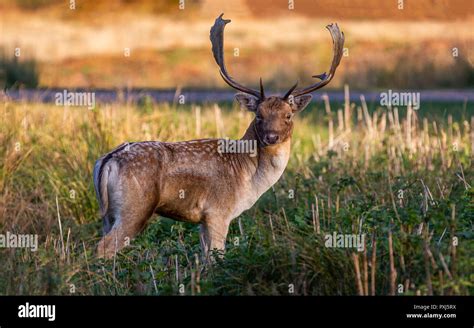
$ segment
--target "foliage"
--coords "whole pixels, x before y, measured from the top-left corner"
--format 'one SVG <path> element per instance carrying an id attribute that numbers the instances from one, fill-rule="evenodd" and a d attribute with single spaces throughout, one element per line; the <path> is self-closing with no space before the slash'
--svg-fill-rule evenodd
<path id="1" fill-rule="evenodd" d="M 409 131 L 405 120 L 392 120 L 395 109 L 377 108 L 370 121 L 350 119 L 352 127 L 335 127 L 335 136 L 326 127 L 332 116 L 311 115 L 323 109 L 313 108 L 295 122 L 292 155 L 288 168 L 278 183 L 261 198 L 253 208 L 232 223 L 225 257 L 205 267 L 200 260 L 198 226 L 161 218 L 152 220 L 144 232 L 113 260 L 96 260 L 95 248 L 102 232 L 91 176 L 93 164 L 98 157 L 124 141 L 153 139 L 172 141 L 223 135 L 216 126 L 223 126 L 233 139 L 242 135 L 251 118 L 251 114 L 214 106 L 205 107 L 198 112 L 194 107 L 144 103 L 141 109 L 116 103 L 90 110 L 31 103 L 25 105 L 6 102 L 2 108 L 0 130 L 0 232 L 37 233 L 41 244 L 37 252 L 21 249 L 0 249 L 0 294 L 78 294 L 121 295 L 128 294 L 165 295 L 184 294 L 241 295 L 344 295 L 360 293 L 359 282 L 363 293 L 388 294 L 393 293 L 390 253 L 394 253 L 395 293 L 399 294 L 399 284 L 403 285 L 403 294 L 473 294 L 473 219 L 472 124 L 460 117 L 451 124 L 442 119 L 435 131 L 431 122 L 425 130 L 417 123 Z M 330 248 L 325 245 L 326 234 L 365 234 L 366 252 L 359 252 L 350 248 Z M 454 112 L 460 108 L 453 104 L 445 106 Z M 423 122 L 415 111 L 413 122 Z M 388 240 L 390 234 L 394 242 L 391 250 Z M 453 237 L 457 238 L 458 245 L 453 247 Z M 376 278 L 372 287 L 372 271 Z"/>

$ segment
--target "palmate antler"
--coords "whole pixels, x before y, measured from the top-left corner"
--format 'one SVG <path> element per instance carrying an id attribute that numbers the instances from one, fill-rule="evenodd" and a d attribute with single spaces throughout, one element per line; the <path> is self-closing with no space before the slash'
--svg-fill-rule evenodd
<path id="1" fill-rule="evenodd" d="M 225 82 L 234 88 L 240 91 L 254 96 L 261 100 L 265 99 L 264 88 L 260 77 L 260 92 L 246 87 L 235 81 L 228 73 L 225 65 L 223 49 L 224 45 L 224 26 L 232 21 L 221 17 L 224 15 L 222 13 L 216 20 L 210 31 L 210 38 L 212 45 L 212 50 L 214 58 L 220 69 L 220 73 Z M 322 74 L 312 76 L 321 80 L 321 81 L 308 87 L 300 89 L 296 89 L 297 85 L 296 83 L 285 95 L 282 99 L 287 99 L 290 95 L 295 97 L 310 93 L 327 85 L 332 79 L 343 55 L 344 35 L 340 30 L 336 23 L 325 26 L 330 31 L 333 42 L 333 58 L 329 74 L 324 73 Z"/>
<path id="2" fill-rule="evenodd" d="M 321 80 L 321 81 L 308 87 L 301 89 L 296 89 L 290 94 L 295 97 L 310 93 L 325 86 L 331 81 L 334 76 L 343 54 L 344 37 L 344 33 L 340 31 L 339 26 L 335 23 L 325 26 L 330 31 L 333 42 L 333 58 L 331 66 L 328 74 L 325 72 L 321 74 L 312 76 L 313 78 L 317 78 Z"/>
<path id="3" fill-rule="evenodd" d="M 224 30 L 226 24 L 231 22 L 232 20 L 222 19 L 223 13 L 215 21 L 215 23 L 210 31 L 210 38 L 212 45 L 212 50 L 214 58 L 220 69 L 220 73 L 225 82 L 234 88 L 245 93 L 250 94 L 260 99 L 264 99 L 265 98 L 262 81 L 260 78 L 260 92 L 246 87 L 233 80 L 228 73 L 225 65 L 223 52 Z"/>

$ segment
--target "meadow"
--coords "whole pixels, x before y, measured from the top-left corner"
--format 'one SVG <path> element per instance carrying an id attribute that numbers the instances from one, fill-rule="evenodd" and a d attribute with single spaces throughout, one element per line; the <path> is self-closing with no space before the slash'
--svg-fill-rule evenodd
<path id="1" fill-rule="evenodd" d="M 200 259 L 198 226 L 156 217 L 131 245 L 111 260 L 97 259 L 94 251 L 101 234 L 101 222 L 92 182 L 92 170 L 95 159 L 125 141 L 152 140 L 175 141 L 209 137 L 240 138 L 253 116 L 229 104 L 182 105 L 145 103 L 132 104 L 118 103 L 99 105 L 93 110 L 36 103 L 3 101 L 0 116 L 0 232 L 38 234 L 40 244 L 36 253 L 26 249 L 0 249 L 0 294 L 67 295 L 407 295 L 469 295 L 473 294 L 474 264 L 473 221 L 474 217 L 472 156 L 474 147 L 474 121 L 472 104 L 446 104 L 424 105 L 417 111 L 408 108 L 387 108 L 363 102 L 336 104 L 326 98 L 311 105 L 296 121 L 290 162 L 280 181 L 260 199 L 254 207 L 240 216 L 231 226 L 224 258 L 204 266 Z M 325 235 L 334 234 L 365 234 L 364 252 L 349 248 L 325 247 Z M 428 113 L 434 106 L 440 110 Z"/>
<path id="2" fill-rule="evenodd" d="M 228 1 L 207 1 L 200 10 L 194 9 L 178 10 L 176 1 L 167 1 L 171 11 L 127 9 L 127 4 L 137 6 L 139 2 L 157 5 L 166 3 L 161 1 L 118 2 L 117 8 L 110 8 L 110 1 L 81 2 L 76 10 L 65 8 L 63 1 L 50 1 L 57 4 L 29 10 L 22 6 L 12 8 L 0 0 L 3 26 L 0 42 L 0 85 L 17 83 L 16 87 L 37 88 L 149 88 L 172 89 L 182 87 L 215 89 L 226 87 L 216 70 L 210 49 L 209 30 L 217 16 L 222 12 L 233 22 L 226 28 L 226 58 L 231 74 L 247 85 L 257 86 L 260 76 L 267 88 L 283 90 L 298 80 L 302 85 L 312 83 L 311 76 L 325 70 L 330 64 L 332 48 L 330 35 L 324 27 L 331 22 L 337 22 L 346 35 L 346 51 L 337 75 L 331 83 L 330 88 L 341 88 L 348 83 L 352 89 L 365 90 L 392 88 L 406 89 L 471 88 L 474 84 L 474 58 L 470 47 L 474 38 L 472 31 L 473 18 L 468 5 L 449 5 L 468 17 L 447 20 L 417 19 L 410 15 L 426 13 L 436 9 L 431 0 L 421 11 L 414 9 L 423 1 L 409 2 L 407 10 L 399 11 L 393 1 L 371 1 L 372 7 L 380 7 L 372 12 L 379 19 L 368 19 L 369 1 L 358 1 L 360 5 L 323 5 L 324 1 L 301 1 L 295 12 L 274 15 L 272 7 L 286 8 L 285 1 L 271 4 L 267 0 L 253 1 L 248 5 L 262 6 L 251 15 L 232 8 L 223 8 Z M 390 20 L 396 18 L 379 6 L 391 8 L 406 20 Z M 34 64 L 34 69 L 20 69 L 11 60 L 23 61 L 26 66 Z M 342 13 L 363 13 L 365 20 Z M 330 10 L 334 15 L 321 16 L 316 12 Z M 450 16 L 452 12 L 438 7 L 439 13 Z M 24 5 L 38 1 L 20 1 Z M 19 47 L 21 55 L 16 54 Z"/>

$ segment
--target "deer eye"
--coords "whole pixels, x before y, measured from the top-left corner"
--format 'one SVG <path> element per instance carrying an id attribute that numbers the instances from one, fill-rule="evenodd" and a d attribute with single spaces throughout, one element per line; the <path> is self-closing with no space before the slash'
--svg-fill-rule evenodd
<path id="1" fill-rule="evenodd" d="M 292 114 L 291 113 L 287 113 L 289 114 L 286 114 L 286 119 L 289 120 L 292 118 Z"/>
<path id="2" fill-rule="evenodd" d="M 262 117 L 259 115 L 256 116 L 256 121 L 258 122 L 262 121 Z"/>

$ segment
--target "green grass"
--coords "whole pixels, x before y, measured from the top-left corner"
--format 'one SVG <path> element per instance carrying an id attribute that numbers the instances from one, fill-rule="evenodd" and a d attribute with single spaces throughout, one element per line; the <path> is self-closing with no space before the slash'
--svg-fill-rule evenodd
<path id="1" fill-rule="evenodd" d="M 354 109 L 351 130 L 338 128 L 337 109 L 343 105 L 332 104 L 333 116 L 326 115 L 323 107 L 314 107 L 297 119 L 290 162 L 281 180 L 252 207 L 231 225 L 225 258 L 205 268 L 199 260 L 198 226 L 160 218 L 151 220 L 144 232 L 113 260 L 96 259 L 94 250 L 101 235 L 101 223 L 91 177 L 93 164 L 97 158 L 122 142 L 147 139 L 173 141 L 205 137 L 227 136 L 236 138 L 242 135 L 252 116 L 223 104 L 221 122 L 217 122 L 213 105 L 201 108 L 201 134 L 196 134 L 196 108 L 146 104 L 145 108 L 113 104 L 91 111 L 81 108 L 64 108 L 42 104 L 6 102 L 1 110 L 0 140 L 0 232 L 35 233 L 39 235 L 40 246 L 37 252 L 21 249 L 0 249 L 0 294 L 14 294 L 175 295 L 183 292 L 188 295 L 289 295 L 350 295 L 363 293 L 385 295 L 398 292 L 401 283 L 404 295 L 444 294 L 467 295 L 473 293 L 474 249 L 472 224 L 474 217 L 472 155 L 472 107 L 468 106 L 464 115 L 457 115 L 462 108 L 459 104 L 443 104 L 438 107 L 453 115 L 453 122 L 449 124 L 445 114 L 431 116 L 425 131 L 422 110 L 412 117 L 412 131 L 408 137 L 405 121 L 407 115 L 400 110 L 400 120 L 391 124 L 388 118 L 383 129 L 381 116 L 389 118 L 391 111 L 378 107 L 378 124 L 371 129 L 367 118 L 357 121 Z M 350 248 L 325 248 L 325 235 L 335 233 L 365 233 L 367 251 L 359 253 Z M 320 223 L 318 234 L 314 219 L 317 215 Z M 327 129 L 333 119 L 333 136 Z M 431 121 L 435 117 L 439 122 L 435 129 Z M 389 248 L 389 234 L 393 240 L 393 248 Z M 329 137 L 333 139 L 333 147 L 328 147 Z M 453 237 L 457 237 L 457 246 L 453 247 Z M 376 278 L 372 287 L 372 271 Z"/>

